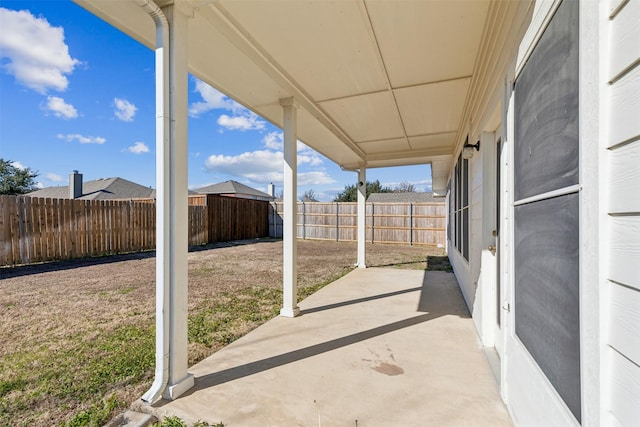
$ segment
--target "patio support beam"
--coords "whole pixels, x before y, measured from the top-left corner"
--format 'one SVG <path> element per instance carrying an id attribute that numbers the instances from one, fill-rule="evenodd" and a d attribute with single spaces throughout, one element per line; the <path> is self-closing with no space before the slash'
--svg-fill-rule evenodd
<path id="1" fill-rule="evenodd" d="M 363 165 L 358 171 L 358 179 L 357 212 L 357 264 L 358 268 L 366 268 L 366 248 L 365 244 L 366 238 L 366 167 Z"/>
<path id="2" fill-rule="evenodd" d="M 284 193 L 283 197 L 284 213 L 283 236 L 283 306 L 279 314 L 284 317 L 296 317 L 300 311 L 297 305 L 297 112 L 298 104 L 294 98 L 290 97 L 279 100 L 284 112 L 283 128 L 284 156 Z"/>
<path id="3" fill-rule="evenodd" d="M 170 24 L 170 93 L 171 111 L 170 156 L 169 173 L 170 177 L 171 223 L 172 233 L 173 271 L 171 283 L 169 366 L 169 380 L 165 398 L 175 399 L 194 385 L 193 375 L 188 373 L 188 338 L 187 334 L 188 322 L 188 153 L 188 68 L 188 17 L 173 2 L 163 10 Z"/>
<path id="4" fill-rule="evenodd" d="M 155 379 L 150 389 L 141 398 L 150 403 L 156 403 L 160 398 L 175 399 L 194 385 L 194 378 L 187 371 L 187 253 L 188 249 L 187 146 L 187 18 L 171 4 L 161 9 L 153 2 L 146 0 L 138 0 L 139 5 L 148 12 L 156 24 L 156 251 L 156 360 Z"/>

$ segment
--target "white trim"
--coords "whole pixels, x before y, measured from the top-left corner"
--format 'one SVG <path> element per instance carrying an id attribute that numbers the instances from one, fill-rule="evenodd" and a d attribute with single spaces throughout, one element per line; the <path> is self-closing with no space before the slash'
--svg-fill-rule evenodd
<path id="1" fill-rule="evenodd" d="M 497 252 L 492 252 L 488 249 L 490 245 L 496 245 L 496 237 L 492 234 L 496 227 L 496 203 L 497 191 L 495 187 L 496 179 L 496 132 L 482 132 L 480 137 L 482 157 L 482 222 L 480 256 L 480 271 L 479 271 L 482 295 L 481 309 L 482 321 L 482 339 L 484 346 L 495 347 L 496 302 L 496 280 L 497 266 L 496 262 Z"/>
<path id="2" fill-rule="evenodd" d="M 167 388 L 164 394 L 166 398 L 170 400 L 174 400 L 190 389 L 195 385 L 195 380 L 193 374 L 188 373 L 185 377 L 169 386 Z"/>
<path id="3" fill-rule="evenodd" d="M 515 117 L 514 112 L 515 100 L 512 81 L 508 81 L 507 90 L 505 94 L 506 104 L 506 118 L 504 128 L 502 153 L 503 161 L 503 175 L 505 192 L 501 196 L 501 203 L 503 207 L 503 216 L 501 226 L 502 235 L 500 252 L 501 256 L 501 290 L 502 298 L 499 304 L 513 306 L 514 280 L 514 261 L 513 257 L 514 239 L 514 209 L 513 204 L 514 182 L 512 166 L 514 161 L 514 143 L 515 129 L 514 125 Z M 501 366 L 501 392 L 504 402 L 510 405 L 511 401 L 512 385 L 510 379 L 512 375 L 513 339 L 515 335 L 514 324 L 514 314 L 513 310 L 503 311 L 502 322 L 504 355 Z M 513 406 L 508 406 L 511 416 L 515 421 Z"/>
<path id="4" fill-rule="evenodd" d="M 577 193 L 581 190 L 581 184 L 576 184 L 559 189 L 540 194 L 523 199 L 521 199 L 513 203 L 514 207 L 520 206 L 526 204 L 535 202 L 556 197 L 570 194 Z"/>
<path id="5" fill-rule="evenodd" d="M 511 358 L 510 362 L 511 375 L 509 375 L 510 391 L 510 409 L 516 414 L 521 415 L 522 419 L 512 416 L 516 425 L 522 425 L 558 427 L 576 427 L 581 426 L 535 360 L 524 345 L 516 335 L 514 328 L 511 338 L 512 342 L 510 354 Z"/>
<path id="6" fill-rule="evenodd" d="M 581 403 L 581 421 L 583 426 L 598 426 L 602 425 L 600 372 L 601 366 L 600 332 L 601 322 L 600 304 L 602 292 L 600 278 L 601 260 L 598 253 L 601 246 L 599 239 L 600 228 L 599 213 L 601 207 L 599 187 L 601 172 L 599 166 L 600 141 L 599 137 L 600 127 L 600 90 L 599 81 L 605 79 L 604 75 L 600 79 L 600 48 L 599 14 L 600 4 L 588 1 L 579 4 L 579 94 L 578 99 L 579 129 L 579 181 L 581 186 L 579 196 L 579 253 L 580 319 Z"/>
<path id="7" fill-rule="evenodd" d="M 544 33 L 548 25 L 562 1 L 563 0 L 543 0 L 535 2 L 535 8 L 532 20 L 526 33 L 522 40 L 517 58 L 514 80 L 517 80 L 524 67 L 540 39 Z"/>

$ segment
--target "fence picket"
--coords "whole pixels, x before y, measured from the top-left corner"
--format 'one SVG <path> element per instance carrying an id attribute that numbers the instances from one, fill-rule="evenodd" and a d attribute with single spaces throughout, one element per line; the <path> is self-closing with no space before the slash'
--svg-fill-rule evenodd
<path id="1" fill-rule="evenodd" d="M 366 203 L 366 240 L 372 243 L 396 243 L 441 246 L 445 244 L 445 203 L 374 203 Z M 301 201 L 298 206 L 298 238 L 349 241 L 357 241 L 357 203 L 339 203 L 305 202 L 303 206 Z M 283 206 L 281 202 L 272 202 L 269 207 L 269 229 L 271 237 L 282 237 Z"/>
<path id="2" fill-rule="evenodd" d="M 14 239 L 11 228 L 13 205 L 14 207 L 16 201 L 14 197 L 2 195 L 4 196 L 0 196 L 0 227 L 2 227 L 2 247 L 0 253 L 0 261 L 5 265 L 10 265 L 14 264 L 13 248 L 14 244 Z"/>
<path id="3" fill-rule="evenodd" d="M 0 248 L 0 265 L 12 265 L 37 261 L 44 261 L 155 249 L 155 202 L 151 200 L 92 201 L 86 200 L 19 198 L 15 196 L 0 196 L 0 234 L 2 241 Z M 194 246 L 222 240 L 235 240 L 268 236 L 268 203 L 259 201 L 227 198 L 219 196 L 198 196 L 189 202 L 189 243 Z"/>
<path id="4" fill-rule="evenodd" d="M 0 196 L 0 235 L 3 239 L 0 248 L 0 265 L 12 265 L 30 262 L 140 251 L 155 248 L 155 204 L 153 200 L 128 200 L 98 201 L 19 198 L 15 196 Z M 189 245 L 272 236 L 282 237 L 282 203 L 206 195 L 189 202 Z M 444 204 L 421 204 L 405 205 L 376 203 L 375 211 L 370 203 L 366 205 L 367 239 L 376 243 L 384 242 L 435 245 L 444 243 L 445 217 Z M 356 241 L 357 203 L 313 203 L 307 202 L 298 209 L 299 238 Z"/>

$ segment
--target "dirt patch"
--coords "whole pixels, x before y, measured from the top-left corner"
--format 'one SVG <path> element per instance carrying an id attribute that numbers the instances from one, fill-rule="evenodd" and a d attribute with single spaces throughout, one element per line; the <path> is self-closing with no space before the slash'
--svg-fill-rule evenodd
<path id="1" fill-rule="evenodd" d="M 0 425 L 56 425 L 77 420 L 93 407 L 100 406 L 106 396 L 115 396 L 106 412 L 118 410 L 140 396 L 149 385 L 153 374 L 153 336 L 155 299 L 155 259 L 152 253 L 146 253 L 0 269 L 0 343 Z M 274 239 L 205 246 L 189 253 L 189 363 L 198 361 L 277 314 L 282 282 L 282 242 Z M 350 270 L 356 260 L 356 243 L 305 240 L 298 243 L 298 281 L 301 296 L 307 295 Z M 367 246 L 367 263 L 371 266 L 423 269 L 431 268 L 448 269 L 442 249 L 376 244 Z"/>

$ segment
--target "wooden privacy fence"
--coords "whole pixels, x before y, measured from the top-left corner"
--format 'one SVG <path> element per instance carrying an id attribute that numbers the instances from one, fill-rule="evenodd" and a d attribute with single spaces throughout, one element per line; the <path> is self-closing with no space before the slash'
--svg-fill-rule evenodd
<path id="1" fill-rule="evenodd" d="M 445 240 L 446 220 L 445 203 L 366 203 L 366 239 L 373 243 L 398 243 L 422 245 L 444 246 Z M 343 241 L 357 241 L 357 203 L 329 202 L 297 202 L 297 238 Z M 283 211 L 283 202 L 274 202 L 270 204 L 269 224 L 271 237 L 282 237 Z"/>
<path id="2" fill-rule="evenodd" d="M 155 202 L 151 200 L 87 200 L 49 199 L 0 195 L 0 266 L 23 264 L 55 260 L 150 250 L 155 249 Z M 268 202 L 228 198 L 208 194 L 203 204 L 199 199 L 197 205 L 190 203 L 188 214 L 189 246 L 222 241 L 236 240 L 268 236 Z"/>
<path id="3" fill-rule="evenodd" d="M 266 237 L 269 237 L 269 226 L 268 222 L 269 206 L 269 202 L 256 200 L 212 195 L 207 195 L 208 220 L 209 242 L 218 242 Z"/>

